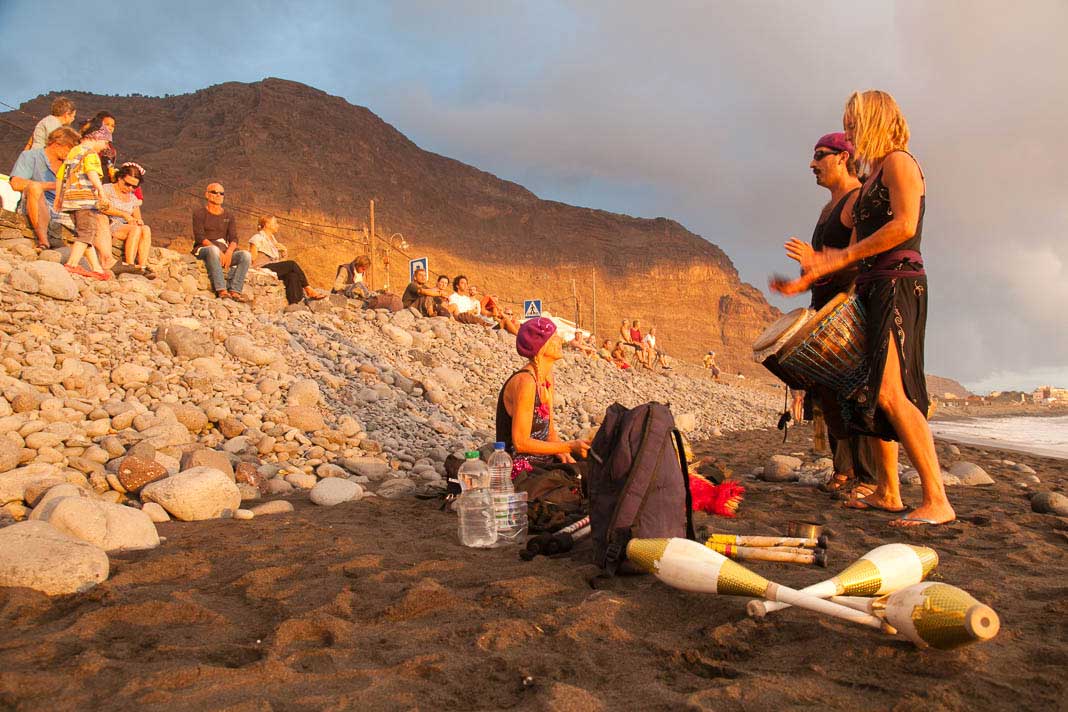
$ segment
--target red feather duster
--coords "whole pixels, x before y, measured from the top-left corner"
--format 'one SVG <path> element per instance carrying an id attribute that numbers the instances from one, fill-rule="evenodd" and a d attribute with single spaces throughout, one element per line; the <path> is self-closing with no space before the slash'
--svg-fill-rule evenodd
<path id="1" fill-rule="evenodd" d="M 721 484 L 717 485 L 700 475 L 691 472 L 689 476 L 693 510 L 731 518 L 736 517 L 736 511 L 744 497 L 745 489 L 742 485 L 732 481 L 726 481 Z"/>

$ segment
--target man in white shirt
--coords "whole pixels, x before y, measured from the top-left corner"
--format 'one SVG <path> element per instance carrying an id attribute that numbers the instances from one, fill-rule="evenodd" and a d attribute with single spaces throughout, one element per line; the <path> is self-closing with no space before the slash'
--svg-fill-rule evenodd
<path id="1" fill-rule="evenodd" d="M 458 275 L 453 280 L 453 287 L 454 291 L 448 298 L 449 303 L 456 307 L 456 319 L 466 323 L 479 323 L 489 327 L 496 326 L 497 322 L 493 319 L 482 315 L 480 302 L 468 293 L 469 282 L 465 275 Z"/>

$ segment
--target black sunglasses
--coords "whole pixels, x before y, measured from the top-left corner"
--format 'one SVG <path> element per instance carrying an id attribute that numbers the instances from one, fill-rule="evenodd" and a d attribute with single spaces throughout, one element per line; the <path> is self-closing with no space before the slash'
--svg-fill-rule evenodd
<path id="1" fill-rule="evenodd" d="M 222 191 L 209 190 L 208 193 L 211 194 L 223 196 L 226 192 Z"/>
<path id="2" fill-rule="evenodd" d="M 813 155 L 813 161 L 819 161 L 826 157 L 830 155 L 837 155 L 843 151 L 824 150 L 826 151 L 816 151 Z"/>
<path id="3" fill-rule="evenodd" d="M 132 184 L 127 181 L 123 181 L 124 185 L 125 185 L 131 189 L 135 189 L 137 188 L 139 184 Z"/>

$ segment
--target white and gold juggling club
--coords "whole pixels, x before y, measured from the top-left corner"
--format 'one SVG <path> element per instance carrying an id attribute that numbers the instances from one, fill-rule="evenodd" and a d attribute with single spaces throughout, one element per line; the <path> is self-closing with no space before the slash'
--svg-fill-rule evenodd
<path id="1" fill-rule="evenodd" d="M 685 591 L 740 596 L 754 596 L 795 606 L 881 630 L 886 630 L 886 625 L 879 617 L 805 594 L 769 581 L 724 556 L 697 542 L 679 538 L 664 539 L 632 539 L 627 546 L 627 558 L 636 568 L 651 573 L 668 585 Z"/>
<path id="2" fill-rule="evenodd" d="M 875 548 L 832 578 L 801 589 L 801 593 L 823 599 L 844 595 L 855 596 L 879 596 L 891 593 L 920 582 L 938 565 L 938 555 L 934 550 L 926 547 L 900 543 L 892 543 Z M 759 618 L 771 612 L 787 607 L 781 603 L 755 600 L 748 603 L 747 610 L 750 616 Z"/>
<path id="3" fill-rule="evenodd" d="M 989 640 L 999 632 L 1001 622 L 996 612 L 961 589 L 944 583 L 922 582 L 877 598 L 843 596 L 830 599 L 857 610 L 867 612 L 882 618 L 899 633 L 921 647 L 929 646 L 941 650 L 949 650 L 971 643 Z"/>

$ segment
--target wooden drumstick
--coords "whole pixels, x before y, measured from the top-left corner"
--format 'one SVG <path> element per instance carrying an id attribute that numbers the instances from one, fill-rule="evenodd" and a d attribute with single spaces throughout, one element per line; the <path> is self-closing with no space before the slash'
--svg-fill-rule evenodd
<path id="1" fill-rule="evenodd" d="M 742 596 L 755 596 L 769 600 L 778 601 L 877 629 L 886 630 L 886 624 L 878 617 L 808 595 L 770 581 L 697 542 L 679 538 L 664 539 L 632 539 L 627 546 L 627 559 L 638 569 L 651 573 L 666 584 L 685 591 Z"/>
<path id="2" fill-rule="evenodd" d="M 926 547 L 897 543 L 892 543 L 875 548 L 832 578 L 802 589 L 803 593 L 820 598 L 828 598 L 841 595 L 877 596 L 891 593 L 922 581 L 938 565 L 938 555 L 934 550 Z M 768 613 L 787 607 L 780 604 L 755 600 L 748 603 L 747 610 L 750 616 L 760 618 Z"/>
<path id="3" fill-rule="evenodd" d="M 919 646 L 947 650 L 976 642 L 982 642 L 993 638 L 1000 631 L 1000 621 L 996 612 L 961 589 L 944 583 L 925 582 L 910 586 L 893 593 L 876 598 L 843 596 L 830 599 L 854 609 L 870 613 L 886 620 L 893 628 Z"/>
<path id="4" fill-rule="evenodd" d="M 728 544 L 753 547 L 796 547 L 812 549 L 817 548 L 828 548 L 828 539 L 825 534 L 817 538 L 757 536 L 726 534 L 712 534 L 705 543 Z"/>
<path id="5" fill-rule="evenodd" d="M 816 564 L 825 568 L 827 564 L 827 553 L 825 548 L 809 549 L 789 547 L 760 547 L 738 546 L 730 544 L 706 542 L 705 546 L 734 560 L 753 560 L 803 564 L 808 565 Z"/>

